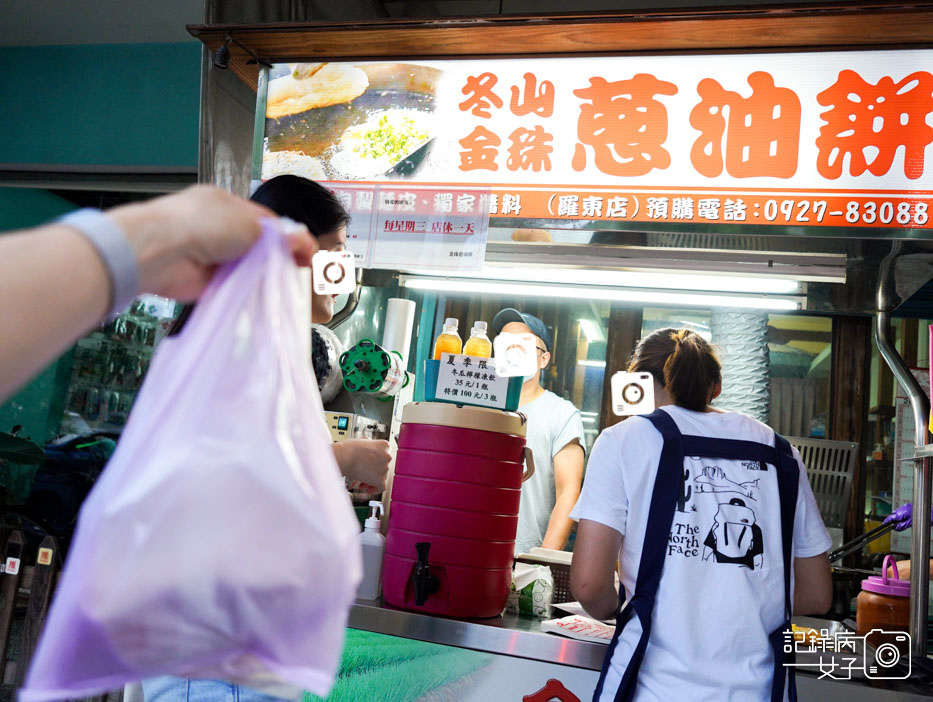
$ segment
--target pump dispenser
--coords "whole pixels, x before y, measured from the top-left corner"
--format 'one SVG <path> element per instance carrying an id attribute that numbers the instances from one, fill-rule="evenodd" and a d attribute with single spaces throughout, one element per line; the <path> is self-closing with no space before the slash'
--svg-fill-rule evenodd
<path id="1" fill-rule="evenodd" d="M 364 524 L 364 529 L 360 536 L 360 542 L 362 547 L 363 567 L 363 577 L 357 592 L 357 598 L 367 600 L 378 600 L 381 593 L 381 576 L 385 539 L 380 530 L 381 526 L 380 519 L 384 512 L 382 501 L 369 501 L 370 513 Z"/>

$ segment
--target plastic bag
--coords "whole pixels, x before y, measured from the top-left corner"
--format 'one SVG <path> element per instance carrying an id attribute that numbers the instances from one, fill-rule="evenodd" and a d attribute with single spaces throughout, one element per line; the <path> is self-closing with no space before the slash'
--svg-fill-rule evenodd
<path id="1" fill-rule="evenodd" d="M 233 680 L 247 684 L 277 679 L 325 696 L 330 689 L 340 655 L 348 612 L 361 577 L 359 528 L 333 456 L 316 381 L 310 369 L 308 323 L 302 312 L 297 271 L 274 219 L 266 221 L 256 246 L 238 263 L 219 270 L 182 333 L 161 343 L 115 454 L 84 505 L 60 586 L 19 699 L 25 702 L 91 696 L 146 677 L 164 674 Z"/>
<path id="2" fill-rule="evenodd" d="M 550 614 L 550 607 L 553 595 L 553 574 L 548 566 L 516 562 L 514 566 L 511 585 L 506 607 L 506 612 L 528 617 L 547 618 Z"/>

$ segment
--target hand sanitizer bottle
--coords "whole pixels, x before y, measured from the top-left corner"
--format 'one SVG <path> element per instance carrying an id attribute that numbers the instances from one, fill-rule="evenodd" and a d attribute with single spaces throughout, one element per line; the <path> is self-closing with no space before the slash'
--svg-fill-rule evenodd
<path id="1" fill-rule="evenodd" d="M 380 520 L 384 510 L 382 502 L 378 501 L 369 501 L 370 516 L 365 520 L 364 529 L 360 535 L 363 563 L 363 577 L 357 593 L 357 598 L 365 600 L 378 600 L 381 594 L 381 574 L 385 542 L 385 538 L 380 531 Z"/>

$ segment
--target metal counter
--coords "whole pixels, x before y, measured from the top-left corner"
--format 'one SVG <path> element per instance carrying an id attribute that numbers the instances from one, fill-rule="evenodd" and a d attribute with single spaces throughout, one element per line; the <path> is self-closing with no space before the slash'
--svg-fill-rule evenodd
<path id="1" fill-rule="evenodd" d="M 434 643 L 455 646 L 491 653 L 600 671 L 607 646 L 541 632 L 540 620 L 521 618 L 516 615 L 505 614 L 495 618 L 479 620 L 455 620 L 383 607 L 378 603 L 359 600 L 351 609 L 348 626 L 352 628 Z"/>
<path id="2" fill-rule="evenodd" d="M 540 621 L 511 615 L 481 620 L 457 620 L 397 610 L 382 606 L 378 603 L 359 600 L 351 609 L 348 626 L 355 629 L 551 664 L 593 671 L 591 684 L 595 689 L 595 678 L 602 665 L 607 648 L 605 644 L 587 642 L 540 632 Z M 912 681 L 860 680 L 849 681 L 818 677 L 806 671 L 798 671 L 796 678 L 799 701 L 842 702 L 927 702 L 933 697 L 933 686 Z M 819 626 L 818 620 L 800 618 L 799 623 L 806 626 Z"/>

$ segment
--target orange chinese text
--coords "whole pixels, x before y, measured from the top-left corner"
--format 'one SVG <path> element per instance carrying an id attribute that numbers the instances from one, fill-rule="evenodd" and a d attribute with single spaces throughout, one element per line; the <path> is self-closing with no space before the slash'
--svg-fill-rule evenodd
<path id="1" fill-rule="evenodd" d="M 518 116 L 522 116 L 533 113 L 542 118 L 550 117 L 553 113 L 554 101 L 554 85 L 549 81 L 542 81 L 538 87 L 536 75 L 527 72 L 523 76 L 525 81 L 523 100 L 519 86 L 512 86 L 510 106 L 512 113 Z"/>
<path id="2" fill-rule="evenodd" d="M 820 115 L 825 123 L 816 142 L 818 148 L 817 169 L 824 178 L 835 179 L 842 175 L 844 161 L 847 155 L 849 175 L 858 176 L 867 171 L 876 176 L 888 174 L 899 147 L 904 147 L 904 173 L 907 178 L 916 179 L 922 176 L 924 168 L 924 150 L 933 140 L 933 128 L 925 122 L 933 107 L 933 75 L 922 71 L 914 72 L 896 83 L 887 75 L 874 85 L 865 81 L 857 72 L 843 69 L 835 83 L 817 96 L 820 105 L 833 107 Z"/>
<path id="3" fill-rule="evenodd" d="M 748 83 L 752 90 L 751 96 L 745 99 L 738 93 L 726 90 L 715 80 L 708 78 L 701 80 L 697 89 L 702 101 L 690 112 L 690 124 L 702 133 L 691 149 L 691 162 L 699 173 L 708 177 L 717 177 L 723 172 L 723 152 L 725 152 L 725 167 L 729 175 L 738 178 L 762 176 L 789 178 L 795 174 L 798 160 L 801 108 L 798 96 L 790 89 L 776 87 L 770 73 L 758 71 L 748 76 Z"/>
<path id="4" fill-rule="evenodd" d="M 573 94 L 589 102 L 581 105 L 577 128 L 579 142 L 576 146 L 572 162 L 573 170 L 582 171 L 586 167 L 587 145 L 593 149 L 595 166 L 603 173 L 616 176 L 641 176 L 655 169 L 662 169 L 670 166 L 670 154 L 662 147 L 667 138 L 668 123 L 666 107 L 654 95 L 675 95 L 678 89 L 674 84 L 660 80 L 649 74 L 639 74 L 628 80 L 610 82 L 600 77 L 591 77 L 589 87 L 575 90 Z"/>
<path id="5" fill-rule="evenodd" d="M 460 153 L 460 170 L 465 171 L 477 170 L 481 169 L 493 171 L 499 170 L 496 161 L 501 140 L 496 134 L 482 126 L 477 126 L 467 137 L 460 139 L 459 143 L 463 149 Z"/>
<path id="6" fill-rule="evenodd" d="M 489 108 L 493 106 L 500 109 L 503 105 L 503 101 L 492 91 L 499 79 L 493 73 L 487 72 L 477 76 L 470 76 L 461 90 L 463 94 L 468 96 L 466 100 L 459 104 L 459 109 L 464 112 L 472 110 L 473 115 L 485 118 L 492 117 Z"/>

